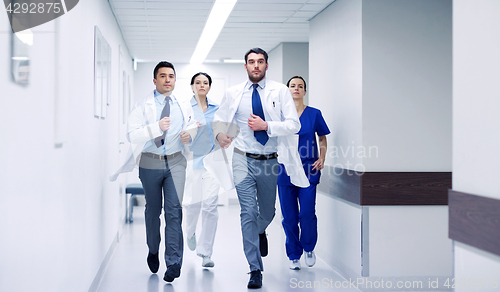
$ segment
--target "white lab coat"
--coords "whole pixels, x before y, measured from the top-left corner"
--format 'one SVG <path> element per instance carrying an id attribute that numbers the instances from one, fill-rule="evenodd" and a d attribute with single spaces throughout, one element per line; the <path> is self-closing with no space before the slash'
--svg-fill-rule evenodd
<path id="1" fill-rule="evenodd" d="M 138 164 L 140 160 L 140 156 L 146 142 L 157 137 L 162 135 L 157 119 L 156 104 L 154 100 L 154 91 L 153 91 L 142 99 L 137 102 L 130 113 L 128 120 L 128 125 L 127 138 L 130 143 L 130 148 L 123 163 L 114 173 L 109 176 L 109 181 L 115 181 L 120 174 L 132 171 Z M 183 128 L 182 130 L 190 133 L 192 140 L 195 136 L 197 131 L 197 127 L 192 108 L 189 101 L 188 101 L 175 97 L 179 104 L 184 118 Z M 187 150 L 185 146 L 182 154 L 185 154 Z"/>
<path id="2" fill-rule="evenodd" d="M 261 96 L 263 109 L 271 119 L 266 121 L 268 124 L 268 136 L 278 138 L 278 162 L 284 165 L 287 173 L 290 176 L 292 184 L 301 187 L 309 187 L 309 182 L 304 171 L 298 151 L 298 132 L 300 129 L 300 123 L 292 97 L 288 88 L 283 84 L 267 79 L 263 96 Z M 247 81 L 236 86 L 227 89 L 219 109 L 215 114 L 214 121 L 214 138 L 219 133 L 225 133 L 233 135 L 230 130 L 236 128 L 234 126 L 235 122 L 234 117 L 241 100 Z"/>
<path id="3" fill-rule="evenodd" d="M 150 94 L 136 103 L 128 118 L 128 125 L 127 138 L 131 144 L 133 153 L 136 161 L 137 163 L 146 142 L 162 135 L 158 122 L 156 106 L 154 99 L 154 90 Z M 178 102 L 184 118 L 182 131 L 187 131 L 190 135 L 193 140 L 197 131 L 197 127 L 190 101 L 175 97 Z"/>

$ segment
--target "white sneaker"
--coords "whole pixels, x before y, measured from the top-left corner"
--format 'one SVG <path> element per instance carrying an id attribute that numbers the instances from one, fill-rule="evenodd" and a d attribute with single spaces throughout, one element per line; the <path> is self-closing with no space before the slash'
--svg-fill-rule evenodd
<path id="1" fill-rule="evenodd" d="M 214 267 L 214 261 L 209 258 L 211 257 L 207 256 L 202 256 L 203 260 L 202 263 L 202 267 Z"/>
<path id="2" fill-rule="evenodd" d="M 188 238 L 187 241 L 188 248 L 192 251 L 194 251 L 196 248 L 196 235 L 194 234 L 193 233 L 192 237 Z"/>
<path id="3" fill-rule="evenodd" d="M 305 262 L 307 266 L 311 267 L 315 265 L 316 261 L 316 257 L 314 251 L 309 251 L 311 252 L 306 252 L 305 258 Z"/>
<path id="4" fill-rule="evenodd" d="M 295 260 L 290 260 L 289 267 L 292 270 L 300 270 L 301 268 L 300 259 L 293 259 Z"/>

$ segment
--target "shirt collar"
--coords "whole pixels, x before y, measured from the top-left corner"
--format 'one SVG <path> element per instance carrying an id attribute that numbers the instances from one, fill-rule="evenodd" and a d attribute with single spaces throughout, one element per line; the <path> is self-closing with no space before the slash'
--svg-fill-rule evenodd
<path id="1" fill-rule="evenodd" d="M 265 88 L 266 84 L 266 77 L 265 77 L 260 81 L 258 83 L 259 87 L 263 89 Z M 254 84 L 252 81 L 248 80 L 245 88 L 248 89 L 252 89 L 252 85 Z"/>
<path id="2" fill-rule="evenodd" d="M 155 99 L 161 103 L 165 102 L 165 100 L 166 96 L 156 91 L 156 88 L 154 91 L 154 95 Z M 174 103 L 175 101 L 176 103 L 176 97 L 172 94 L 171 93 L 170 97 Z"/>
<path id="3" fill-rule="evenodd" d="M 207 102 L 208 106 L 214 106 L 217 104 L 209 98 L 207 96 Z M 197 105 L 197 102 L 195 96 L 193 96 L 191 100 L 191 106 L 193 106 Z"/>

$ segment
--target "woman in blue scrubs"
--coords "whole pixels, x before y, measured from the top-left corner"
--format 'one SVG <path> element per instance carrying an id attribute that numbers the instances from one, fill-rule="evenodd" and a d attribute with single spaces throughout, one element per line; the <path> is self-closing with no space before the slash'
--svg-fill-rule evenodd
<path id="1" fill-rule="evenodd" d="M 300 258 L 305 251 L 305 262 L 307 266 L 312 267 L 316 261 L 314 250 L 317 240 L 317 218 L 315 213 L 316 187 L 320 180 L 321 170 L 324 166 L 327 147 L 327 141 L 326 136 L 330 131 L 324 120 L 320 110 L 315 108 L 304 105 L 303 99 L 306 93 L 306 82 L 301 76 L 293 76 L 287 83 L 295 103 L 296 109 L 300 119 L 301 127 L 299 133 L 299 152 L 305 172 L 311 185 L 304 189 L 291 184 L 290 179 L 285 170 L 284 166 L 280 164 L 280 170 L 278 178 L 278 191 L 283 219 L 282 223 L 286 236 L 286 251 L 290 261 L 289 269 L 300 270 Z M 319 152 L 316 140 L 317 134 L 319 142 Z"/>

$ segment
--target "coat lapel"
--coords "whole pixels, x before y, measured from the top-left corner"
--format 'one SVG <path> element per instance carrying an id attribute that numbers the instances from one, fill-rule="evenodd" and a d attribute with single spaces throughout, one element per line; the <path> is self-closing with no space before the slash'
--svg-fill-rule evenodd
<path id="1" fill-rule="evenodd" d="M 145 104 L 145 112 L 144 110 L 145 115 L 145 119 L 148 123 L 152 123 L 156 121 L 157 117 L 156 108 L 156 104 L 154 100 L 154 91 L 150 93 L 146 99 Z"/>
<path id="2" fill-rule="evenodd" d="M 244 83 L 240 85 L 237 92 L 236 91 L 235 99 L 233 103 L 231 103 L 231 106 L 230 111 L 231 109 L 230 115 L 230 119 L 228 120 L 232 121 L 238 108 L 241 101 L 242 96 L 247 82 L 244 82 Z"/>

